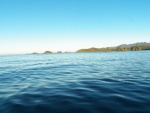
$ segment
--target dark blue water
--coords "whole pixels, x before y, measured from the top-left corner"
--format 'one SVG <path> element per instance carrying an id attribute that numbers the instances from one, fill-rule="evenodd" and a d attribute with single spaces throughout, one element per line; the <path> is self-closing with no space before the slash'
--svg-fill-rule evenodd
<path id="1" fill-rule="evenodd" d="M 1 55 L 0 58 L 0 113 L 150 113 L 150 51 L 137 51 L 135 52 L 123 52 L 89 53 L 75 53 L 61 54 L 39 55 Z"/>

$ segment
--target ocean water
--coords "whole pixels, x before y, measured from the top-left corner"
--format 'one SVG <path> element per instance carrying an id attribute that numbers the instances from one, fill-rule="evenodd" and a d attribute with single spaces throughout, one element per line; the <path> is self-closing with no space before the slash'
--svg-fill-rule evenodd
<path id="1" fill-rule="evenodd" d="M 46 55 L 42 54 L 32 55 L 1 55 L 0 58 L 0 113 L 150 113 L 150 51 L 136 51 L 134 52 L 112 52 L 90 53 L 75 53 L 53 54 Z"/>

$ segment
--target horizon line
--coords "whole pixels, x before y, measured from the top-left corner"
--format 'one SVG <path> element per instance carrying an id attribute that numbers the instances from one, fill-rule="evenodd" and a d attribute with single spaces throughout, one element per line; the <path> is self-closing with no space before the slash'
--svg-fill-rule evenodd
<path id="1" fill-rule="evenodd" d="M 16 53 L 0 53 L 0 55 L 15 55 L 19 54 L 17 55 L 28 54 L 34 54 L 32 53 L 42 54 L 46 51 L 51 51 L 49 52 L 55 53 L 59 52 L 59 51 L 63 53 L 73 53 L 77 52 L 77 50 L 73 51 L 66 51 L 68 50 L 64 51 L 59 50 L 57 51 L 53 51 L 48 49 L 42 52 L 38 52 L 36 51 L 31 52 L 27 53 L 29 52 L 26 52 L 22 53 L 24 52 Z M 109 47 L 107 48 L 112 47 L 116 47 L 122 45 L 128 45 L 132 44 L 145 43 L 150 43 L 150 42 L 137 42 L 135 43 L 121 44 L 120 44 L 116 46 L 112 46 L 98 47 L 87 47 L 90 48 L 106 48 Z M 82 49 L 88 49 L 86 48 L 79 48 Z M 78 48 L 78 50 L 79 50 L 79 49 Z"/>

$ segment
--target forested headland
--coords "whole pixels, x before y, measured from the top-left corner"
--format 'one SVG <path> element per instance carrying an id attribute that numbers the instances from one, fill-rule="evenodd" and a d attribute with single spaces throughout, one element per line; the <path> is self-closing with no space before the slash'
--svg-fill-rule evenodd
<path id="1" fill-rule="evenodd" d="M 144 42 L 139 42 L 141 43 L 127 44 L 123 44 L 115 47 L 111 47 L 99 48 L 91 47 L 93 48 L 81 49 L 77 50 L 76 52 L 103 52 L 118 51 L 133 51 L 146 50 L 150 50 L 150 43 Z"/>

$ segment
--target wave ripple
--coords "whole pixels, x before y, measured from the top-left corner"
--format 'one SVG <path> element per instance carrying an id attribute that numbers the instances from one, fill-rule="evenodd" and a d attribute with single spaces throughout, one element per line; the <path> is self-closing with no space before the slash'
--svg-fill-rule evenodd
<path id="1" fill-rule="evenodd" d="M 62 54 L 40 55 L 12 55 L 0 56 L 1 59 L 0 64 L 0 113 L 118 113 L 122 112 L 127 113 L 150 113 L 150 73 L 149 69 L 150 65 L 150 51 L 138 51 L 136 52 L 120 52 L 98 53 L 78 53 Z"/>

